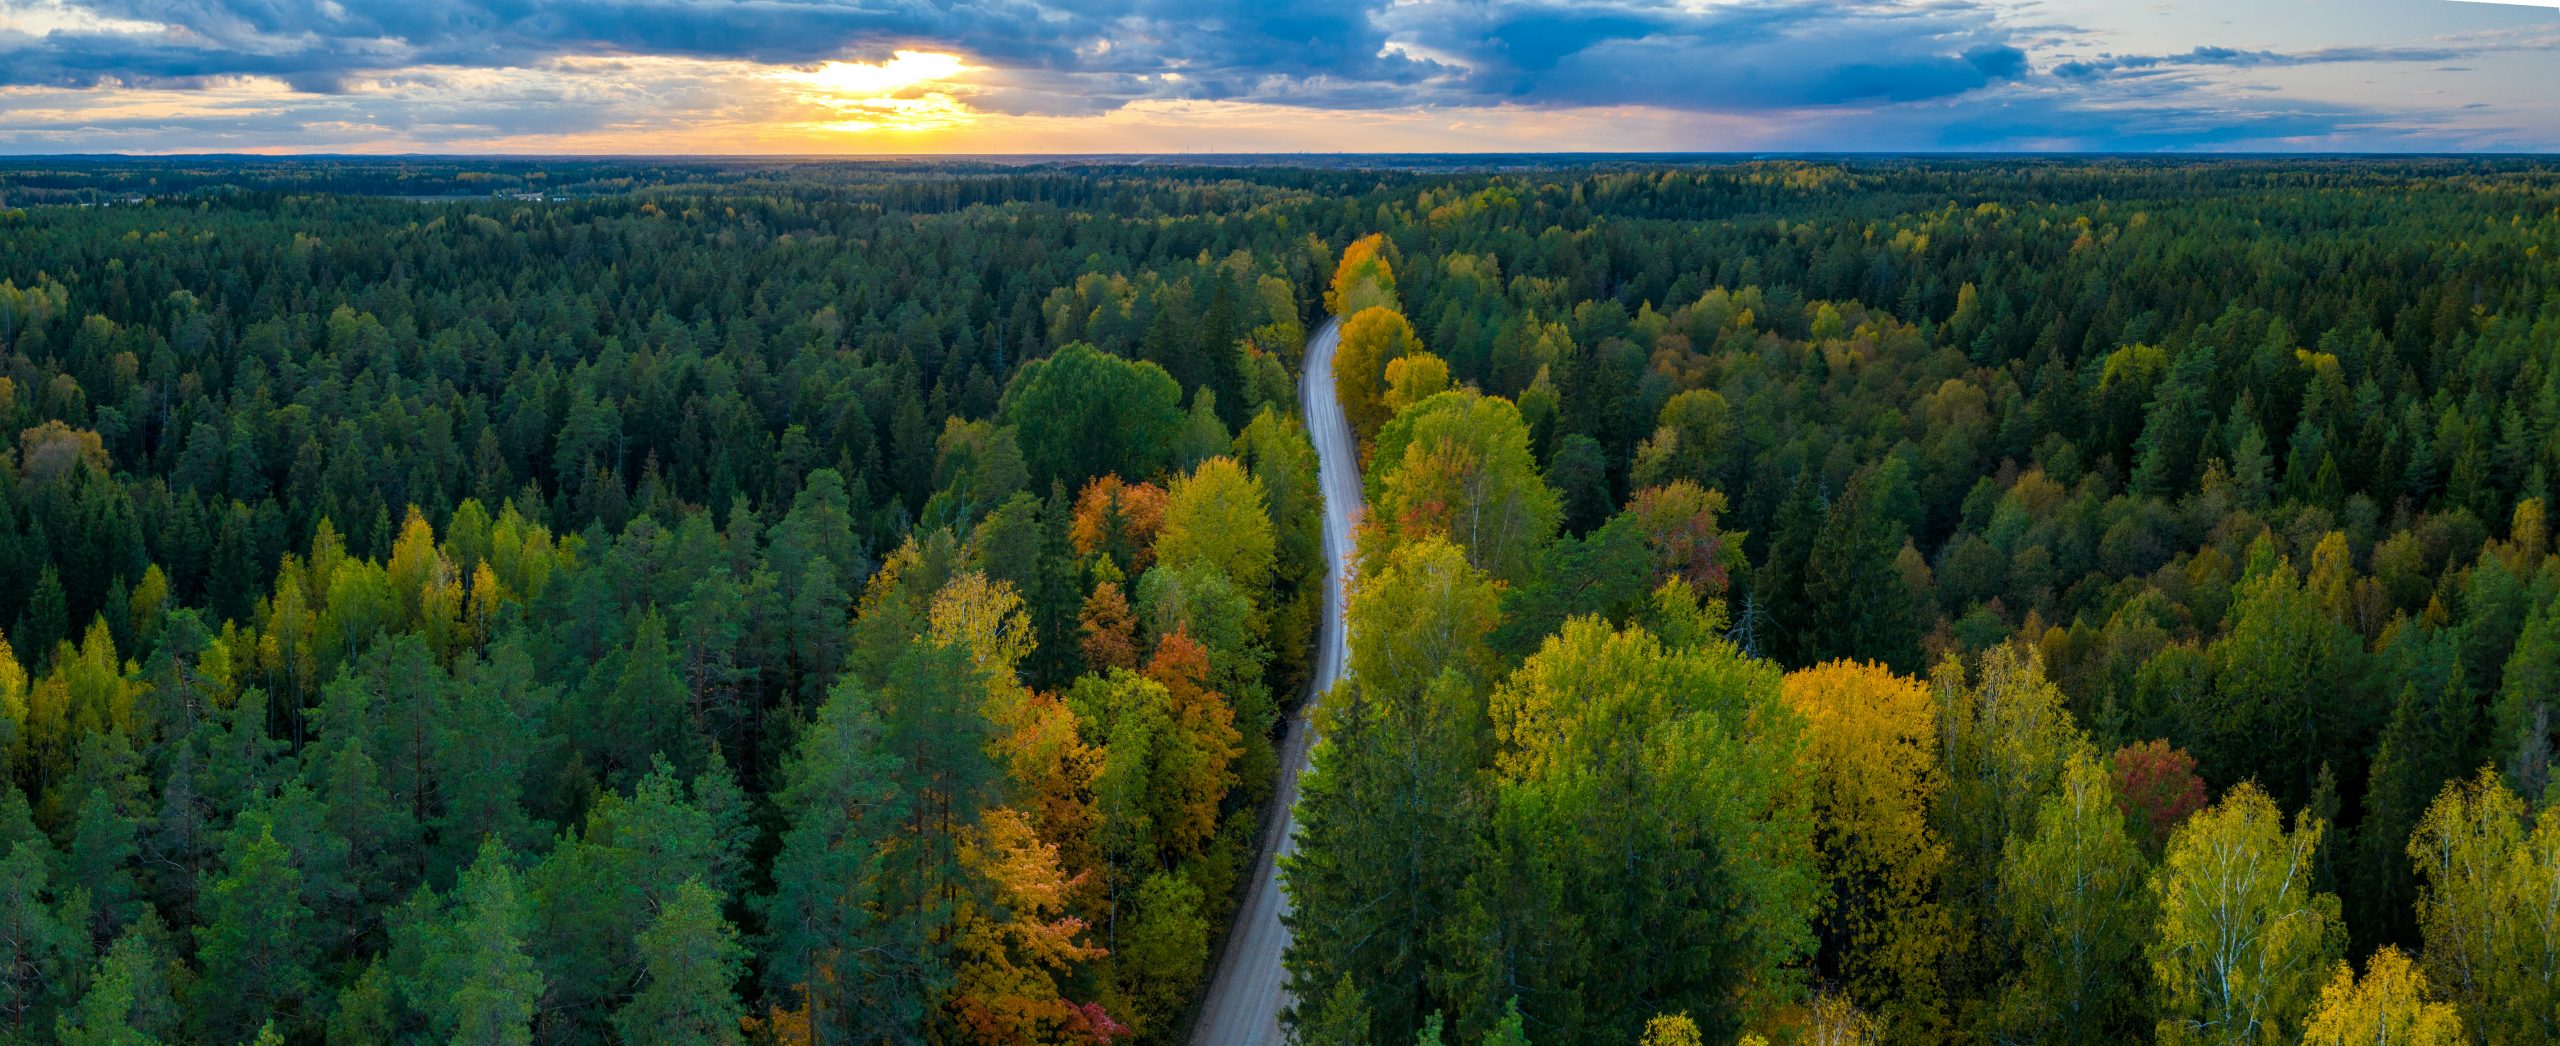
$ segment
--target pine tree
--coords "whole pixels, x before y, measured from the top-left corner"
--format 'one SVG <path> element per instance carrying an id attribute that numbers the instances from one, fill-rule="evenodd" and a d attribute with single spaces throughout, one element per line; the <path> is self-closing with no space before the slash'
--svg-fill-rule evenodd
<path id="1" fill-rule="evenodd" d="M 0 1015 L 10 1027 L 26 1027 L 52 988 L 73 982 L 75 970 L 66 968 L 77 954 L 75 935 L 84 933 L 84 927 L 63 924 L 50 900 L 52 849 L 38 838 L 25 838 L 15 841 L 0 859 Z"/>
<path id="2" fill-rule="evenodd" d="M 1446 939 L 1434 928 L 1456 905 L 1487 816 L 1472 788 L 1489 740 L 1482 695 L 1494 667 L 1485 640 L 1499 620 L 1496 586 L 1447 541 L 1428 539 L 1396 549 L 1364 573 L 1350 609 L 1350 674 L 1315 711 L 1317 743 L 1300 783 L 1298 848 L 1282 860 L 1291 903 L 1288 966 L 1291 993 L 1299 1000 L 1321 999 L 1326 986 L 1347 975 L 1362 986 L 1362 1005 L 1380 1029 L 1411 1029 L 1434 1007 L 1429 982 L 1434 969 L 1454 966 L 1438 953 Z"/>
<path id="3" fill-rule="evenodd" d="M 1514 997 L 1506 1001 L 1501 1018 L 1485 1035 L 1481 1041 L 1486 1046 L 1531 1046 L 1518 1005 L 1518 999 Z"/>
<path id="4" fill-rule="evenodd" d="M 636 1044 L 740 1043 L 742 1012 L 734 990 L 745 951 L 735 940 L 735 931 L 721 915 L 717 895 L 694 879 L 679 888 L 651 926 L 638 937 L 639 956 L 647 977 L 642 988 L 612 1019 L 624 1042 Z"/>
<path id="5" fill-rule="evenodd" d="M 62 1046 L 152 1046 L 176 1031 L 179 1009 L 170 992 L 169 965 L 156 916 L 147 916 L 120 935 L 89 978 L 87 990 L 75 1008 L 57 1017 L 56 1028 Z"/>
<path id="6" fill-rule="evenodd" d="M 1083 670 L 1079 639 L 1083 591 L 1071 536 L 1073 506 L 1062 484 L 1054 484 L 1038 518 L 1038 557 L 1024 594 L 1038 639 L 1026 666 L 1030 685 L 1051 688 L 1062 686 Z"/>
<path id="7" fill-rule="evenodd" d="M 688 773 L 701 767 L 708 743 L 695 731 L 688 711 L 689 696 L 677 671 L 664 619 L 653 609 L 643 614 L 611 677 L 590 682 L 603 687 L 595 696 L 591 714 L 600 728 L 592 735 L 601 739 L 603 760 L 619 781 L 643 774 L 654 756 L 664 756 Z"/>
<path id="8" fill-rule="evenodd" d="M 303 879 L 264 820 L 253 815 L 233 830 L 222 873 L 205 884 L 200 903 L 205 922 L 196 929 L 198 966 L 205 972 L 191 994 L 191 1018 L 196 1035 L 205 1040 L 230 1041 L 255 1034 L 258 1023 L 280 1017 L 291 1024 L 313 990 L 311 912 L 302 902 Z"/>
<path id="9" fill-rule="evenodd" d="M 413 1006 L 426 1014 L 437 1037 L 472 1046 L 530 1046 L 533 1021 L 545 983 L 523 943 L 532 915 L 519 892 L 519 879 L 506 848 L 490 840 L 457 883 L 448 912 L 430 930 L 420 978 L 405 987 Z"/>
<path id="10" fill-rule="evenodd" d="M 145 907 L 133 869 L 139 853 L 137 820 L 121 810 L 117 798 L 109 789 L 93 787 L 81 801 L 75 820 L 68 867 L 69 878 L 89 891 L 99 925 L 114 929 L 128 925 Z"/>
<path id="11" fill-rule="evenodd" d="M 1290 1015 L 1295 1025 L 1292 1041 L 1301 1046 L 1370 1046 L 1373 1023 L 1359 992 L 1347 971 L 1338 978 L 1313 1011 L 1295 1011 Z"/>
<path id="12" fill-rule="evenodd" d="M 1825 511 L 1817 497 L 1810 471 L 1800 471 L 1779 507 L 1765 554 L 1751 582 L 1750 604 L 1763 608 L 1766 627 L 1756 630 L 1761 649 L 1756 652 L 1787 666 L 1809 663 L 1818 647 L 1814 633 L 1813 607 L 1806 594 L 1807 574 L 1817 537 L 1822 530 Z"/>
<path id="13" fill-rule="evenodd" d="M 2445 691 L 2429 701 L 2413 682 L 2403 688 L 2378 745 L 2355 839 L 2356 884 L 2360 910 L 2355 927 L 2360 943 L 2414 942 L 2414 887 L 2406 854 L 2409 836 L 2445 784 L 2468 773 L 2477 706 L 2461 683 L 2459 669 L 2449 674 Z"/>
<path id="14" fill-rule="evenodd" d="M 1477 761 L 1466 733 L 1481 714 L 1481 701 L 1451 672 L 1405 710 L 1388 705 L 1367 682 L 1354 678 L 1336 687 L 1320 710 L 1319 742 L 1299 785 L 1298 848 L 1282 858 L 1291 932 L 1286 958 L 1291 994 L 1302 1001 L 1324 998 L 1317 986 L 1333 981 L 1370 985 L 1357 1004 L 1361 1021 L 1384 1031 L 1414 1027 L 1433 1004 L 1429 982 L 1435 970 L 1451 966 L 1435 927 L 1457 904 L 1471 856 L 1484 814 L 1467 793 Z M 1328 1001 L 1321 1016 L 1299 1011 L 1293 1019 L 1342 1030 L 1354 1018 Z"/>
<path id="15" fill-rule="evenodd" d="M 814 1028 L 849 1021 L 873 952 L 855 945 L 875 933 L 872 900 L 885 867 L 882 849 L 902 814 L 903 796 L 890 754 L 882 746 L 878 717 L 867 696 L 841 684 L 835 696 L 822 706 L 788 766 L 779 801 L 790 820 L 773 867 L 776 892 L 765 901 L 767 977 L 772 995 L 794 997 Z"/>
<path id="16" fill-rule="evenodd" d="M 964 647 L 919 640 L 901 645 L 882 668 L 877 689 L 857 671 L 838 683 L 806 734 L 790 768 L 780 804 L 792 819 L 773 873 L 778 890 L 767 903 L 769 978 L 797 994 L 812 1026 L 861 1041 L 919 1037 L 951 980 L 949 949 L 954 899 L 973 887 L 960 868 L 961 835 L 976 821 L 997 780 L 978 708 L 982 695 Z"/>
<path id="17" fill-rule="evenodd" d="M 1840 500 L 1833 505 L 1807 556 L 1803 595 L 1809 616 L 1800 654 L 1808 660 L 1875 659 L 1905 673 L 1916 669 L 1919 656 L 1917 611 L 1896 561 L 1906 537 L 1889 515 L 1873 472 L 1854 478 Z"/>

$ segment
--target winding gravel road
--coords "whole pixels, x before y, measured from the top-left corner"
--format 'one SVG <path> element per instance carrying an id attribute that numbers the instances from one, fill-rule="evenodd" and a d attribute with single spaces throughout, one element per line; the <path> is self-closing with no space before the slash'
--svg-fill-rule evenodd
<path id="1" fill-rule="evenodd" d="M 1284 1041 L 1278 1015 L 1288 1002 L 1281 960 L 1289 938 L 1283 920 L 1289 904 L 1279 882 L 1278 857 L 1294 850 L 1294 811 L 1299 773 L 1307 763 L 1310 743 L 1309 713 L 1343 674 L 1345 663 L 1345 588 L 1352 560 L 1351 518 L 1364 508 L 1352 437 L 1335 395 L 1332 365 L 1338 341 L 1339 320 L 1329 318 L 1310 338 L 1305 349 L 1300 397 L 1311 440 L 1319 459 L 1319 483 L 1323 497 L 1323 538 L 1328 578 L 1310 692 L 1284 736 L 1274 801 L 1279 812 L 1266 826 L 1250 883 L 1210 986 L 1191 1040 L 1196 1046 L 1277 1046 Z"/>

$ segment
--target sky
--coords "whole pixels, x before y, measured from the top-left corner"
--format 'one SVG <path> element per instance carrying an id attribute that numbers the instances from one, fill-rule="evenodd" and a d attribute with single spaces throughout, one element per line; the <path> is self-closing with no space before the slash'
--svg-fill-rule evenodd
<path id="1" fill-rule="evenodd" d="M 189 152 L 735 154 L 1681 151 L 1717 152 L 2110 151 L 2560 151 L 2560 0 L 2505 5 L 2454 0 L 558 0 L 0 0 L 0 153 Z"/>

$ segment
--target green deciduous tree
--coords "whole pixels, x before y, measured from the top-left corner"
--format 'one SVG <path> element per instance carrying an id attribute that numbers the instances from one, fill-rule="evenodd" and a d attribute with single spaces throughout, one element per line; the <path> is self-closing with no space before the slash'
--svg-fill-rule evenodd
<path id="1" fill-rule="evenodd" d="M 1814 948 L 1812 917 L 1820 887 L 1811 842 L 1811 812 L 1790 778 L 1799 756 L 1796 722 L 1780 698 L 1779 672 L 1720 641 L 1670 648 L 1641 628 L 1618 631 L 1586 617 L 1573 621 L 1494 692 L 1489 705 L 1496 743 L 1491 848 L 1468 882 L 1469 915 L 1493 930 L 1461 978 L 1469 993 L 1453 1000 L 1472 1030 L 1512 991 L 1533 1025 L 1584 1042 L 1628 1042 L 1666 1005 L 1713 1016 L 1715 1035 L 1726 1035 L 1791 998 L 1797 986 L 1791 966 Z"/>
<path id="2" fill-rule="evenodd" d="M 1044 489 L 1054 481 L 1080 490 L 1087 479 L 1111 473 L 1144 478 L 1170 463 L 1176 435 L 1182 425 L 1182 389 L 1164 369 L 1152 363 L 1123 360 L 1081 342 L 1064 346 L 1049 358 L 1025 364 L 1003 394 L 1002 419 L 1016 431 L 1033 489 Z"/>
<path id="3" fill-rule="evenodd" d="M 1558 497 L 1539 476 L 1518 410 L 1507 400 L 1464 391 L 1438 395 L 1400 414 L 1380 432 L 1376 443 L 1372 517 L 1396 544 L 1436 535 L 1459 546 L 1477 568 L 1516 584 L 1531 574 L 1537 555 L 1557 529 L 1561 511 Z"/>
<path id="4" fill-rule="evenodd" d="M 1933 826 L 1947 845 L 1947 861 L 1940 876 L 1940 899 L 1948 909 L 1952 933 L 1948 961 L 1949 988 L 1963 998 L 1976 998 L 2012 963 L 2010 913 L 2001 902 L 2000 870 L 2006 841 L 2030 834 L 2044 801 L 2061 787 L 2067 762 L 2085 754 L 2089 744 L 2067 710 L 2065 695 L 2046 677 L 2041 655 L 2005 643 L 1983 653 L 1970 683 L 1958 659 L 1943 660 L 1932 678 L 1939 738 L 1939 763 L 1946 782 L 1931 812 Z"/>
<path id="5" fill-rule="evenodd" d="M 2156 922 L 2145 861 L 2119 810 L 2106 767 L 2084 749 L 2072 752 L 2056 788 L 2036 809 L 2033 827 L 2006 841 L 1999 866 L 1998 903 L 2017 965 L 1998 997 L 1997 1023 L 2003 1035 L 2021 1041 L 2079 1044 L 2116 1042 L 2139 1033 L 2144 1014 L 2142 942 Z"/>

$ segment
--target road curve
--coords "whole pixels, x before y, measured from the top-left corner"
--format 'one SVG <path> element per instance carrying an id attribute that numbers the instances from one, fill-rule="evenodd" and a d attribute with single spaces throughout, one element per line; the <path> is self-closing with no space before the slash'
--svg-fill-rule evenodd
<path id="1" fill-rule="evenodd" d="M 1284 921 L 1289 902 L 1279 884 L 1278 857 L 1294 850 L 1294 812 L 1299 774 L 1307 762 L 1310 744 L 1309 713 L 1342 675 L 1345 667 L 1345 590 L 1352 557 L 1351 520 L 1364 506 L 1352 436 L 1335 394 L 1332 366 L 1340 321 L 1330 318 L 1309 338 L 1304 355 L 1300 397 L 1311 440 L 1318 457 L 1327 581 L 1309 695 L 1284 733 L 1274 797 L 1277 813 L 1265 826 L 1251 879 L 1206 996 L 1191 1041 L 1196 1046 L 1277 1046 L 1284 1041 L 1278 1015 L 1288 1003 L 1282 959 L 1289 937 Z"/>

